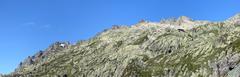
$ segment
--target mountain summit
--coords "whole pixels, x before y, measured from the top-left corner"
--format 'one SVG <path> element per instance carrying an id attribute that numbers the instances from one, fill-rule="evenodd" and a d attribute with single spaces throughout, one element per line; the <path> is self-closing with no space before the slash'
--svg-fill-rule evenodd
<path id="1" fill-rule="evenodd" d="M 187 22 L 192 21 L 192 19 L 186 16 L 180 16 L 177 21 L 182 22 Z"/>
<path id="2" fill-rule="evenodd" d="M 234 16 L 228 19 L 227 22 L 229 22 L 233 24 L 240 24 L 240 13 L 238 14 L 237 14 Z"/>
<path id="3" fill-rule="evenodd" d="M 20 66 L 10 75 L 2 75 L 2 77 L 239 77 L 240 75 L 240 23 L 236 22 L 236 21 L 240 20 L 239 15 L 237 15 L 231 19 L 231 23 L 227 20 L 223 22 L 214 22 L 194 20 L 184 16 L 177 19 L 164 20 L 160 22 L 141 22 L 135 25 L 129 26 L 115 26 L 100 33 L 94 37 L 84 41 L 80 41 L 76 44 L 71 44 L 67 42 L 57 42 L 55 43 L 45 50 L 40 51 L 34 55 L 29 57 L 18 65 Z"/>

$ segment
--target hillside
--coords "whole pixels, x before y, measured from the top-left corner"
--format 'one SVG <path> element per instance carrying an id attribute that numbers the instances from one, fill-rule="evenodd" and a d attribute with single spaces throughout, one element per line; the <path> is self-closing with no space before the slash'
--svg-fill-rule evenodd
<path id="1" fill-rule="evenodd" d="M 2 77 L 239 77 L 240 75 L 240 13 L 222 22 L 216 22 L 193 20 L 185 16 L 175 19 L 168 19 L 157 22 L 142 21 L 132 26 L 114 26 L 110 29 L 105 30 L 89 40 L 83 40 L 74 45 L 67 42 L 56 42 L 48 48 L 39 52 L 32 56 L 30 56 L 20 63 L 18 68 L 12 73 Z"/>

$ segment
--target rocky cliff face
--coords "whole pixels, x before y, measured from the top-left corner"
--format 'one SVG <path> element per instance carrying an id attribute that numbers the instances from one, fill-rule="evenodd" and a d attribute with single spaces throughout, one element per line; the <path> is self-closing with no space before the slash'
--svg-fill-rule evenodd
<path id="1" fill-rule="evenodd" d="M 115 26 L 111 29 L 106 30 L 93 38 L 85 41 L 79 41 L 75 46 L 65 42 L 57 42 L 45 50 L 40 52 L 33 56 L 29 56 L 26 60 L 22 62 L 15 72 L 7 76 L 22 77 L 239 77 L 240 75 L 240 19 L 239 15 L 237 15 L 223 22 L 196 21 L 186 17 L 181 17 L 177 19 L 164 20 L 160 22 L 149 22 L 143 21 L 135 25 L 129 26 Z"/>

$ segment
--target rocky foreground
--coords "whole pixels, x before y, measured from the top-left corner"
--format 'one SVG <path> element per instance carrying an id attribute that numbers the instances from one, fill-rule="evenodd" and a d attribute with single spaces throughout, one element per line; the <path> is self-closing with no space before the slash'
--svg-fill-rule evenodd
<path id="1" fill-rule="evenodd" d="M 135 25 L 129 26 L 115 26 L 100 33 L 93 38 L 84 41 L 80 41 L 76 44 L 70 44 L 67 42 L 59 42 L 55 43 L 45 50 L 39 52 L 32 56 L 30 56 L 25 60 L 19 64 L 19 68 L 9 75 L 2 75 L 2 77 L 240 77 L 240 14 L 236 15 L 223 22 L 214 22 L 193 20 L 184 16 L 177 19 L 171 19 L 163 20 L 160 22 L 152 22 L 142 21 Z"/>

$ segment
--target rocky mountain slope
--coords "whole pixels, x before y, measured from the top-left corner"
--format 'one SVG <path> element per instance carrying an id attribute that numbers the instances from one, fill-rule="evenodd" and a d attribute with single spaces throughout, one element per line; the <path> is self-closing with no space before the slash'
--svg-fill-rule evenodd
<path id="1" fill-rule="evenodd" d="M 20 63 L 19 67 L 12 74 L 3 76 L 1 77 L 239 77 L 240 75 L 240 14 L 237 15 L 222 22 L 214 22 L 193 20 L 184 16 L 177 19 L 171 19 L 163 20 L 160 22 L 152 22 L 142 21 L 135 25 L 129 26 L 115 26 L 100 33 L 94 37 L 88 40 L 83 40 L 74 45 L 64 42 L 59 42 L 55 43 L 45 50 L 44 51 L 40 51 L 33 56 L 29 56 L 27 59 Z"/>

